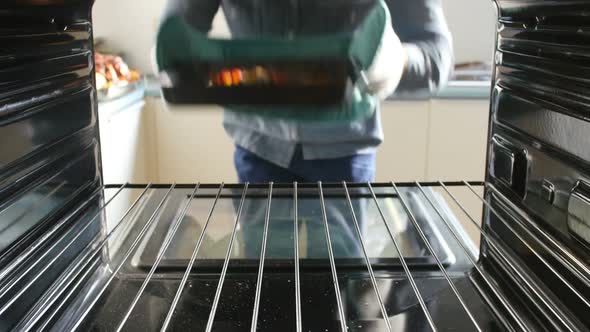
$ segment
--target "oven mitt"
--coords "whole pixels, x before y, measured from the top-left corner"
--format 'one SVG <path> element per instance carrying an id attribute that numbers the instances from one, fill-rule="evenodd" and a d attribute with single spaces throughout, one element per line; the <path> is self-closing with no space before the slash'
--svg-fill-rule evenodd
<path id="1" fill-rule="evenodd" d="M 388 63 L 396 59 L 387 58 L 389 53 L 381 51 L 395 49 L 387 38 L 395 37 L 393 45 L 401 44 L 392 29 L 389 10 L 383 0 L 379 0 L 354 32 L 348 33 L 302 37 L 291 40 L 280 38 L 235 39 L 229 40 L 213 39 L 189 26 L 182 18 L 175 16 L 168 17 L 162 24 L 157 37 L 156 59 L 160 73 L 178 64 L 189 63 L 197 60 L 206 61 L 221 61 L 233 59 L 246 60 L 274 60 L 287 59 L 291 60 L 315 58 L 349 58 L 355 66 L 359 79 L 355 82 L 350 100 L 346 105 L 324 106 L 226 106 L 231 111 L 254 113 L 265 117 L 291 119 L 301 121 L 357 121 L 371 116 L 375 110 L 378 102 L 377 96 L 384 96 L 394 91 L 402 71 L 391 75 L 391 70 L 387 71 Z M 392 81 L 384 77 L 395 77 Z"/>

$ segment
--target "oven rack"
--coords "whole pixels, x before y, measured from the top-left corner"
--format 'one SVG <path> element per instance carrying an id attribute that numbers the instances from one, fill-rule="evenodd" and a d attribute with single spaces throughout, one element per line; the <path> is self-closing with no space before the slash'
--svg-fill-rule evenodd
<path id="1" fill-rule="evenodd" d="M 526 229 L 527 238 L 514 223 L 506 219 L 479 191 L 499 192 L 489 183 L 463 181 L 439 182 L 419 182 L 360 184 L 347 183 L 283 184 L 129 184 L 107 185 L 96 191 L 82 206 L 88 205 L 107 190 L 117 190 L 114 194 L 103 201 L 99 209 L 85 226 L 89 228 L 93 221 L 104 218 L 104 213 L 115 198 L 131 190 L 140 192 L 112 227 L 98 236 L 63 272 L 17 326 L 16 330 L 71 330 L 80 329 L 91 316 L 103 295 L 123 271 L 153 225 L 158 223 L 159 214 L 175 191 L 182 190 L 190 193 L 173 223 L 149 271 L 143 275 L 141 285 L 120 320 L 115 323 L 116 331 L 126 331 L 130 319 L 149 283 L 161 273 L 158 268 L 168 247 L 172 244 L 185 215 L 196 197 L 207 197 L 213 199 L 203 228 L 194 246 L 160 330 L 169 330 L 189 279 L 193 277 L 195 264 L 203 243 L 205 233 L 219 201 L 223 199 L 238 199 L 239 203 L 228 246 L 226 250 L 207 321 L 205 331 L 212 331 L 225 281 L 229 271 L 232 252 L 245 200 L 251 197 L 266 199 L 261 247 L 258 256 L 251 325 L 243 330 L 256 331 L 258 327 L 262 285 L 264 281 L 266 256 L 271 207 L 275 199 L 291 199 L 293 206 L 293 265 L 295 280 L 295 319 L 296 331 L 303 331 L 301 277 L 298 205 L 301 199 L 317 196 L 320 204 L 328 256 L 326 270 L 329 266 L 337 308 L 336 319 L 342 332 L 354 330 L 347 322 L 338 261 L 333 249 L 330 225 L 326 211 L 326 199 L 338 197 L 346 200 L 361 250 L 363 262 L 379 308 L 383 330 L 394 331 L 383 295 L 378 284 L 382 270 L 377 268 L 369 255 L 353 202 L 360 198 L 372 200 L 396 252 L 403 273 L 431 330 L 439 330 L 428 303 L 415 278 L 420 272 L 405 258 L 380 198 L 396 198 L 409 218 L 410 224 L 434 261 L 437 273 L 448 285 L 466 319 L 458 324 L 468 330 L 485 331 L 490 324 L 508 329 L 534 331 L 522 301 L 516 301 L 506 288 L 500 285 L 504 282 L 486 266 L 454 219 L 432 193 L 433 189 L 440 190 L 464 215 L 477 232 L 483 246 L 488 246 L 511 270 L 504 278 L 512 278 L 511 273 L 516 274 L 539 306 L 552 317 L 576 331 L 578 323 L 568 311 L 553 301 L 536 279 L 530 277 L 497 235 L 489 231 L 452 190 L 459 187 L 481 203 L 484 216 L 494 216 L 571 291 L 590 307 L 588 300 L 548 259 L 539 253 L 539 248 L 548 249 L 556 259 L 562 260 L 564 255 L 572 256 L 565 247 L 555 251 L 546 241 L 553 238 L 536 225 L 536 233 Z M 0 284 L 0 315 L 8 311 L 43 275 L 77 239 L 63 235 L 52 246 L 57 246 L 68 241 L 56 256 L 46 257 L 50 250 L 26 264 L 22 263 L 30 253 L 24 252 L 24 259 L 3 269 L 0 276 L 5 276 L 18 271 L 20 276 Z M 410 203 L 410 190 L 420 195 L 437 214 L 437 226 L 444 228 L 469 262 L 469 268 L 461 271 L 451 270 L 415 216 L 415 210 Z M 95 272 L 100 265 L 109 260 L 109 247 L 133 215 L 146 208 L 144 202 L 149 192 L 156 190 L 165 191 L 148 218 L 133 238 L 124 240 L 128 243 L 121 259 L 114 263 L 110 262 L 99 278 Z M 492 313 L 493 324 L 481 318 L 480 308 L 472 308 L 469 300 L 455 282 L 457 275 L 467 276 Z M 583 278 L 587 266 L 582 262 L 574 261 L 569 268 Z M 92 296 L 81 296 L 83 288 L 92 290 Z M 50 231 L 58 234 L 58 226 Z M 49 235 L 38 241 L 48 241 Z M 198 196 L 206 188 L 208 193 Z M 588 280 L 581 280 L 588 285 Z"/>

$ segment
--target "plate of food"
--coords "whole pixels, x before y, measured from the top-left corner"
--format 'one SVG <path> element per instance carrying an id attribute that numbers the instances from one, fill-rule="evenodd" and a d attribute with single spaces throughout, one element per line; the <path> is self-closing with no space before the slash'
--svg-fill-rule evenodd
<path id="1" fill-rule="evenodd" d="M 97 93 L 99 101 L 102 101 L 115 99 L 135 89 L 140 82 L 141 76 L 140 72 L 135 70 L 130 69 L 120 56 L 95 52 L 95 73 Z"/>

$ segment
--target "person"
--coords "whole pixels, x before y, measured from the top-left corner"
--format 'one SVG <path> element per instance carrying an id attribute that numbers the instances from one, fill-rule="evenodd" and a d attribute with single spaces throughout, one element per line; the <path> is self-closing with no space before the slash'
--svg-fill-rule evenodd
<path id="1" fill-rule="evenodd" d="M 224 114 L 224 127 L 236 145 L 234 160 L 240 182 L 264 183 L 269 182 L 334 182 L 338 181 L 361 182 L 371 182 L 375 179 L 377 149 L 384 139 L 378 101 L 366 107 L 374 107 L 369 116 L 361 120 L 346 122 L 299 122 L 287 119 L 269 118 L 256 114 L 226 110 Z M 390 13 L 391 22 L 386 29 L 368 75 L 369 89 L 376 97 L 383 98 L 394 92 L 400 94 L 419 91 L 433 94 L 444 85 L 450 76 L 453 64 L 452 39 L 443 14 L 441 0 L 386 0 Z M 233 38 L 268 36 L 290 38 L 353 31 L 373 5 L 371 1 L 348 0 L 169 0 L 165 15 L 179 15 L 195 29 L 205 33 L 211 29 L 212 21 L 221 5 Z"/>
<path id="2" fill-rule="evenodd" d="M 356 273 L 366 271 L 363 240 L 369 257 L 401 268 L 396 257 L 413 255 L 403 243 L 399 253 L 392 249 L 384 223 L 367 188 L 350 188 L 352 199 L 349 205 L 342 187 L 324 185 L 324 200 L 319 200 L 319 183 L 316 187 L 298 188 L 297 215 L 290 189 L 274 189 L 271 200 L 267 201 L 260 188 L 248 189 L 249 196 L 241 203 L 242 189 L 231 189 L 235 215 L 243 202 L 235 241 L 241 243 L 232 250 L 232 259 L 241 259 L 244 266 L 260 267 L 263 251 L 265 273 L 279 266 L 283 269 L 293 263 L 295 255 L 294 234 L 298 234 L 298 257 L 303 270 L 313 267 L 327 271 L 332 256 L 337 275 L 343 266 Z M 265 183 L 270 182 L 373 182 L 375 174 L 375 153 L 383 138 L 378 103 L 374 103 L 375 111 L 362 121 L 342 122 L 299 122 L 225 110 L 224 127 L 236 144 L 235 165 L 241 182 Z M 441 0 L 388 0 L 392 21 L 383 35 L 378 53 L 368 71 L 369 90 L 377 97 L 383 98 L 394 92 L 401 93 L 422 90 L 432 94 L 447 81 L 452 65 L 451 39 L 441 8 Z M 166 15 L 180 15 L 196 29 L 207 32 L 221 2 L 233 36 L 238 38 L 265 35 L 277 35 L 292 39 L 297 35 L 324 34 L 353 29 L 371 7 L 371 0 L 170 0 Z M 431 329 L 419 308 L 418 300 L 409 284 L 403 280 L 379 280 L 384 304 L 401 310 L 403 318 L 389 320 L 394 330 L 426 331 Z M 379 325 L 381 313 L 378 307 L 367 307 L 367 302 L 354 299 L 374 299 L 374 294 L 368 278 L 361 279 L 359 273 L 353 278 L 338 274 L 346 279 L 339 290 L 346 313 L 362 312 L 371 323 L 374 330 L 385 330 L 387 326 Z M 378 199 L 387 220 L 396 225 L 393 236 L 411 241 L 409 221 L 399 218 L 394 197 L 405 192 L 393 193 L 391 187 L 387 193 L 391 197 Z M 335 308 L 334 297 L 323 291 L 324 295 L 314 298 L 313 306 L 324 310 L 314 310 L 308 320 L 329 315 L 329 308 Z M 318 289 L 317 285 L 330 284 L 330 280 L 318 279 L 318 275 L 302 279 L 302 289 Z M 221 245 L 231 235 L 227 234 L 215 245 Z M 292 224 L 296 214 L 297 231 Z"/>

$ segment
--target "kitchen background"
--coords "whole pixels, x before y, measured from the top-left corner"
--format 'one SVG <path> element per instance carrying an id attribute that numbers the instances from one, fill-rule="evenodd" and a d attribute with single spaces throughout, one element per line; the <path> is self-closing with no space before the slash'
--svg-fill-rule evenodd
<path id="1" fill-rule="evenodd" d="M 144 77 L 140 82 L 121 89 L 102 94 L 99 107 L 104 175 L 106 183 L 137 182 L 235 182 L 237 178 L 233 166 L 233 146 L 221 127 L 222 113 L 218 107 L 169 107 L 162 102 L 155 79 L 148 79 L 153 74 L 150 57 L 159 20 L 166 0 L 139 1 L 135 0 L 97 0 L 94 6 L 95 39 L 102 42 L 101 49 L 120 54 L 129 66 L 140 71 Z M 454 179 L 483 180 L 484 172 L 488 118 L 489 69 L 458 66 L 455 79 L 439 95 L 429 99 L 425 96 L 410 96 L 403 99 L 385 101 L 383 107 L 383 121 L 386 138 L 378 156 L 377 181 L 400 181 Z M 457 64 L 476 63 L 489 63 L 493 53 L 495 14 L 492 2 L 487 0 L 443 0 L 444 9 L 453 36 Z M 212 34 L 219 37 L 229 35 L 221 10 L 216 17 Z"/>

